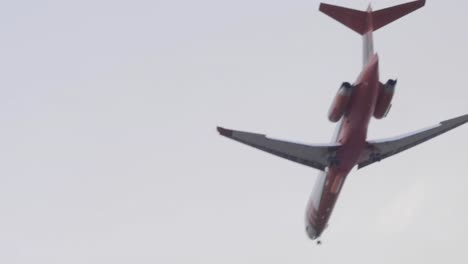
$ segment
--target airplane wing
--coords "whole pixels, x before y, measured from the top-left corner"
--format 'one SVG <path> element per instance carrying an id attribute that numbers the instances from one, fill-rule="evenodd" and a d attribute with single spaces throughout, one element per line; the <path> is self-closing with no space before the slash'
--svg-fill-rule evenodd
<path id="1" fill-rule="evenodd" d="M 459 117 L 444 121 L 434 126 L 394 138 L 374 141 L 368 141 L 367 148 L 361 156 L 358 162 L 358 167 L 359 169 L 408 149 L 444 133 L 468 122 L 468 115 L 464 115 Z"/>
<path id="2" fill-rule="evenodd" d="M 218 127 L 217 129 L 220 134 L 234 140 L 283 158 L 320 170 L 324 171 L 327 166 L 332 162 L 339 145 L 312 145 L 297 143 L 276 139 L 270 138 L 264 135 L 260 134 L 238 131 Z"/>

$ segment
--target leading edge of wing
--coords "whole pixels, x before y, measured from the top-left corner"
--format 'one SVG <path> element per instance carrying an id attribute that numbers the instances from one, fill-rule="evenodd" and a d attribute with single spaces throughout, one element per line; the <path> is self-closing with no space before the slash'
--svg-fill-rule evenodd
<path id="1" fill-rule="evenodd" d="M 468 122 L 468 114 L 441 122 L 434 126 L 396 137 L 382 140 L 369 141 L 366 149 L 358 162 L 358 167 L 359 169 L 408 149 L 420 144 L 430 139 L 434 138 Z"/>
<path id="2" fill-rule="evenodd" d="M 270 138 L 263 134 L 252 133 L 227 129 L 221 127 L 217 127 L 217 130 L 221 135 L 242 143 L 280 157 L 323 171 L 331 162 L 331 158 L 340 146 L 335 144 L 325 145 L 312 145 Z"/>

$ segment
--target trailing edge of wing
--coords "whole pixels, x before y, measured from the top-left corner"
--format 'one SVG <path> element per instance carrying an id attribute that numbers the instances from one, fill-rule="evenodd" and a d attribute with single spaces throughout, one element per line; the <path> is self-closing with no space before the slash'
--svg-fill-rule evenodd
<path id="1" fill-rule="evenodd" d="M 217 129 L 220 134 L 224 136 L 253 147 L 283 158 L 311 167 L 318 169 L 323 171 L 330 164 L 330 160 L 340 145 L 327 145 L 317 146 L 292 142 L 269 138 L 265 135 L 261 134 L 238 131 L 218 127 Z"/>
<path id="2" fill-rule="evenodd" d="M 373 163 L 381 160 L 406 150 L 455 128 L 468 122 L 468 115 L 464 115 L 459 117 L 444 121 L 434 126 L 401 136 L 389 139 L 373 141 L 369 141 L 367 148 L 361 156 L 358 164 L 358 168 L 362 168 Z"/>

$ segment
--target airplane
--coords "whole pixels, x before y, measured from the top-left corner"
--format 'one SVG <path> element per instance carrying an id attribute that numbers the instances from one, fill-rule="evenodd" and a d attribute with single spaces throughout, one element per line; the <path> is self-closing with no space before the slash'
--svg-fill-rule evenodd
<path id="1" fill-rule="evenodd" d="M 328 113 L 328 120 L 337 124 L 331 143 L 316 145 L 299 143 L 272 138 L 265 135 L 240 131 L 217 127 L 217 130 L 221 135 L 288 160 L 320 170 L 307 206 L 305 218 L 306 233 L 311 240 L 317 240 L 317 244 L 321 244 L 320 237 L 327 225 L 340 192 L 349 172 L 356 166 L 360 169 L 406 150 L 468 122 L 468 114 L 444 121 L 427 128 L 392 138 L 380 140 L 367 140 L 367 130 L 371 118 L 381 119 L 387 116 L 390 108 L 397 81 L 390 79 L 385 83 L 379 82 L 379 58 L 373 47 L 373 32 L 394 21 L 424 6 L 426 0 L 418 0 L 375 11 L 369 6 L 366 12 L 322 3 L 318 9 L 362 36 L 363 40 L 363 68 L 357 80 L 353 84 L 343 81 L 332 103 Z"/>

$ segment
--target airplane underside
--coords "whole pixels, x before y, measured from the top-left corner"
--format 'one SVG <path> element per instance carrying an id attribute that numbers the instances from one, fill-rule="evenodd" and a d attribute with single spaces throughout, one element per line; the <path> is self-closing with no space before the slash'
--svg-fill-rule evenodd
<path id="1" fill-rule="evenodd" d="M 379 119 L 384 118 L 389 112 L 397 80 L 388 80 L 385 84 L 379 81 L 379 56 L 374 52 L 372 32 L 424 6 L 425 0 L 419 0 L 372 12 L 370 5 L 367 11 L 361 11 L 325 4 L 320 4 L 320 10 L 359 34 L 363 36 L 363 69 L 356 81 L 352 84 L 346 82 L 342 84 L 333 101 L 328 114 L 328 119 L 332 122 L 337 122 L 337 128 L 330 144 L 304 144 L 272 138 L 265 135 L 228 129 L 220 127 L 216 128 L 221 135 L 250 146 L 303 165 L 311 167 L 320 171 L 314 189 L 308 202 L 305 219 L 306 232 L 309 238 L 313 240 L 318 239 L 326 228 L 337 199 L 349 172 L 356 166 L 360 169 L 411 148 L 468 122 L 468 114 L 441 122 L 433 126 L 418 131 L 387 139 L 379 140 L 367 140 L 367 129 L 372 117 Z"/>

